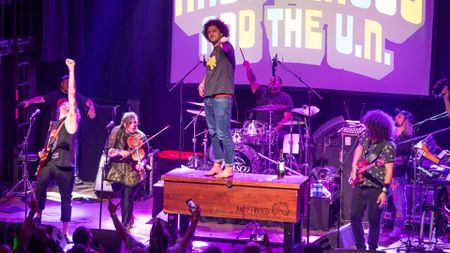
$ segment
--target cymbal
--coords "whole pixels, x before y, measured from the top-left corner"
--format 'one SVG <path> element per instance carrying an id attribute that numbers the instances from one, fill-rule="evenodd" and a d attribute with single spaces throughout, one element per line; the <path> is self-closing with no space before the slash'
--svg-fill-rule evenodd
<path id="1" fill-rule="evenodd" d="M 311 110 L 309 110 L 309 107 L 305 105 L 303 107 L 299 108 L 295 108 L 291 110 L 291 112 L 300 114 L 306 116 L 312 116 L 318 113 L 320 110 L 319 108 L 315 106 L 310 106 Z"/>
<path id="2" fill-rule="evenodd" d="M 185 103 L 187 103 L 199 106 L 204 107 L 204 103 L 202 102 L 198 102 L 188 101 Z"/>
<path id="3" fill-rule="evenodd" d="M 287 122 L 282 123 L 280 124 L 286 126 L 297 125 L 302 125 L 306 123 L 303 121 L 289 121 Z"/>
<path id="4" fill-rule="evenodd" d="M 287 105 L 273 104 L 269 104 L 267 105 L 266 105 L 255 107 L 251 110 L 258 111 L 269 111 L 280 110 L 288 108 L 288 106 Z"/>
<path id="5" fill-rule="evenodd" d="M 186 111 L 189 113 L 202 116 L 202 117 L 206 117 L 205 112 L 206 111 L 200 110 L 193 110 L 187 109 Z M 241 124 L 241 122 L 236 120 L 231 119 L 231 121 L 232 123 Z"/>

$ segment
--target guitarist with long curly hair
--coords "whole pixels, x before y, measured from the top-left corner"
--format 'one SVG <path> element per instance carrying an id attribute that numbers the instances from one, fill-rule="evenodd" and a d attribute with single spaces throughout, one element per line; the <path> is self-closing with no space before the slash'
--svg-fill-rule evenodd
<path id="1" fill-rule="evenodd" d="M 392 178 L 394 166 L 394 158 L 395 146 L 393 142 L 394 128 L 394 123 L 391 116 L 380 110 L 373 110 L 366 113 L 363 117 L 362 121 L 367 130 L 359 138 L 359 143 L 354 152 L 352 166 L 352 173 L 351 178 L 355 187 L 352 195 L 351 214 L 351 224 L 355 239 L 355 245 L 357 249 L 366 249 L 362 220 L 365 209 L 368 209 L 369 228 L 368 243 L 370 250 L 377 250 L 380 231 L 381 216 L 383 209 L 386 205 L 388 191 Z M 362 173 L 360 162 L 365 160 L 366 162 Z"/>

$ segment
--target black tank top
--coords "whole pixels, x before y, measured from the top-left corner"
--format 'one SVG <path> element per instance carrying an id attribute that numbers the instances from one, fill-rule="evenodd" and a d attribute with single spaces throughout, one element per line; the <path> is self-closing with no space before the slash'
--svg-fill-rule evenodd
<path id="1" fill-rule="evenodd" d="M 56 145 L 52 154 L 52 160 L 56 166 L 61 167 L 72 167 L 74 168 L 78 165 L 76 160 L 78 147 L 77 138 L 78 131 L 73 134 L 68 133 L 68 132 L 63 121 L 63 125 L 58 133 L 58 137 Z M 56 127 L 60 124 L 56 124 L 55 123 Z"/>

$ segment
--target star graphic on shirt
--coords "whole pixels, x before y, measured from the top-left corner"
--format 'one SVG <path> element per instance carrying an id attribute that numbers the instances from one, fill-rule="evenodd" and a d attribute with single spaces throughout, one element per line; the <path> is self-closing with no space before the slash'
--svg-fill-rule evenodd
<path id="1" fill-rule="evenodd" d="M 215 55 L 213 56 L 208 58 L 207 62 L 207 66 L 209 66 L 212 71 L 216 66 L 216 59 Z"/>

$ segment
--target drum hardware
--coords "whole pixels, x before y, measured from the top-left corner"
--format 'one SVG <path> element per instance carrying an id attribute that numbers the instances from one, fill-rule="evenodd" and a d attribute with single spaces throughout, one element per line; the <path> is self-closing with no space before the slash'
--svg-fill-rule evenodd
<path id="1" fill-rule="evenodd" d="M 300 142 L 301 132 L 300 125 L 305 124 L 305 122 L 303 121 L 294 121 L 292 117 L 291 116 L 291 121 L 282 123 L 282 125 L 287 126 L 289 126 L 289 155 L 287 165 L 288 163 L 290 167 L 293 168 L 294 162 L 297 168 L 299 167 L 297 161 L 295 161 L 295 157 L 293 155 L 294 139 L 293 130 L 293 126 L 299 126 L 299 135 L 298 142 Z"/>
<path id="2" fill-rule="evenodd" d="M 181 164 L 181 153 L 183 149 L 184 151 L 184 133 L 183 129 L 184 121 L 184 104 L 183 100 L 184 96 L 183 88 L 185 83 L 184 82 L 186 78 L 204 62 L 200 60 L 187 72 L 185 73 L 183 77 L 181 77 L 179 81 L 175 83 L 169 88 L 169 92 L 172 92 L 178 85 L 179 87 L 179 107 L 180 105 L 179 112 L 179 140 L 178 140 L 179 160 L 180 166 Z"/>
<path id="3" fill-rule="evenodd" d="M 298 75 L 287 67 L 285 64 L 277 60 L 276 61 L 279 65 L 279 66 L 296 78 L 299 82 L 307 88 L 308 98 L 308 106 L 303 106 L 303 110 L 291 110 L 291 112 L 299 114 L 305 116 L 305 166 L 305 174 L 310 178 L 310 173 L 311 154 L 311 128 L 312 126 L 311 121 L 311 117 L 319 112 L 319 108 L 311 106 L 311 95 L 313 94 L 322 101 L 323 97 L 319 94 L 307 83 Z M 306 219 L 306 239 L 307 237 L 306 243 L 309 243 L 310 227 L 310 181 L 309 179 L 307 182 L 308 191 L 307 194 L 308 202 L 307 206 L 308 213 Z M 339 245 L 339 232 L 337 240 Z"/>
<path id="4" fill-rule="evenodd" d="M 206 117 L 205 112 L 202 108 L 202 110 L 195 110 L 187 109 L 186 111 L 189 113 L 196 115 L 203 116 L 201 117 Z M 230 122 L 232 123 L 241 124 L 241 122 L 236 120 L 231 119 Z"/>
<path id="5" fill-rule="evenodd" d="M 207 153 L 208 135 L 208 131 L 207 129 L 197 135 L 198 136 L 203 134 L 202 147 L 203 145 L 203 161 L 200 167 L 201 170 L 209 170 L 210 167 L 207 158 Z"/>
<path id="6" fill-rule="evenodd" d="M 188 162 L 188 167 L 192 168 L 193 169 L 198 169 L 199 164 L 199 160 L 196 153 L 197 134 L 196 131 L 197 120 L 201 113 L 204 113 L 204 108 L 202 107 L 189 123 L 187 125 L 184 129 L 185 131 L 192 123 L 193 127 L 193 135 L 192 139 L 193 147 L 193 155 L 189 157 Z M 203 132 L 200 134 L 199 135 L 203 134 Z M 191 110 L 187 110 L 188 112 Z"/>
<path id="7" fill-rule="evenodd" d="M 203 102 L 199 102 L 187 101 L 186 103 L 192 104 L 195 105 L 202 107 L 204 107 L 204 103 Z"/>
<path id="8" fill-rule="evenodd" d="M 298 108 L 294 108 L 290 111 L 293 113 L 302 114 L 300 115 L 307 116 L 313 116 L 317 114 L 320 110 L 319 108 L 315 106 L 311 106 L 303 105 L 303 107 Z"/>
<path id="9" fill-rule="evenodd" d="M 259 156 L 268 161 L 272 163 L 273 164 L 278 165 L 278 161 L 276 161 L 260 153 L 257 153 Z M 299 175 L 303 176 L 304 175 L 299 172 L 297 172 L 297 171 L 285 166 L 285 169 L 289 172 L 294 175 Z"/>
<path id="10" fill-rule="evenodd" d="M 273 111 L 278 110 L 282 110 L 288 108 L 288 106 L 287 105 L 269 104 L 267 105 L 266 105 L 255 107 L 251 110 L 258 111 L 268 111 L 269 113 L 269 125 L 268 129 L 269 133 L 268 137 L 269 141 L 268 145 L 268 153 L 270 157 L 272 153 L 272 127 L 272 117 Z"/>
<path id="11" fill-rule="evenodd" d="M 288 107 L 287 105 L 273 104 L 267 104 L 269 105 L 258 106 L 253 108 L 252 110 L 255 111 L 269 111 L 280 110 L 287 109 Z"/>

